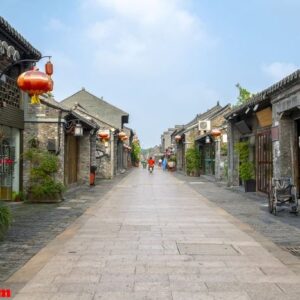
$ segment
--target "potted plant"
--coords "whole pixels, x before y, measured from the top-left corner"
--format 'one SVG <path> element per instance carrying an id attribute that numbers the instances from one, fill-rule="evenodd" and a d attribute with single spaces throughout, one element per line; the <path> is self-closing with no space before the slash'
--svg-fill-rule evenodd
<path id="1" fill-rule="evenodd" d="M 240 161 L 239 170 L 239 175 L 243 182 L 245 188 L 245 192 L 255 192 L 256 190 L 255 169 L 254 164 L 253 162 L 249 160 L 249 142 L 245 141 L 244 142 L 240 142 L 235 144 L 235 150 L 236 152 L 239 156 Z"/>
<path id="2" fill-rule="evenodd" d="M 12 196 L 13 201 L 18 202 L 23 201 L 24 199 L 24 194 L 20 191 L 21 192 L 17 192 L 13 191 Z"/>
<path id="3" fill-rule="evenodd" d="M 171 155 L 168 161 L 168 168 L 171 170 L 175 170 L 176 164 L 176 157 L 175 155 Z"/>
<path id="4" fill-rule="evenodd" d="M 58 171 L 59 167 L 59 162 L 57 156 L 44 150 L 37 148 L 30 148 L 24 155 L 25 159 L 30 162 L 30 173 L 27 191 L 26 199 L 32 202 L 58 202 L 62 200 L 62 192 L 64 191 L 64 187 L 62 183 L 56 181 L 55 175 Z"/>
<path id="5" fill-rule="evenodd" d="M 186 162 L 186 167 L 187 175 L 190 176 L 199 176 L 200 170 L 199 171 L 200 165 L 200 155 L 199 150 L 195 147 L 187 149 L 185 156 Z"/>
<path id="6" fill-rule="evenodd" d="M 6 232 L 11 224 L 12 220 L 12 217 L 10 209 L 6 206 L 5 206 L 0 203 L 0 240 L 2 240 L 3 239 Z"/>

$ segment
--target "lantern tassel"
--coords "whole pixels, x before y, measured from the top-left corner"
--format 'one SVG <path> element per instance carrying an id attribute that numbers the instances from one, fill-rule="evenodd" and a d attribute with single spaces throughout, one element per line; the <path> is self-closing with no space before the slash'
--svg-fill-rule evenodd
<path id="1" fill-rule="evenodd" d="M 40 100 L 38 96 L 39 95 L 33 94 L 35 95 L 31 96 L 31 104 L 35 104 L 33 105 L 37 104 L 40 104 Z"/>

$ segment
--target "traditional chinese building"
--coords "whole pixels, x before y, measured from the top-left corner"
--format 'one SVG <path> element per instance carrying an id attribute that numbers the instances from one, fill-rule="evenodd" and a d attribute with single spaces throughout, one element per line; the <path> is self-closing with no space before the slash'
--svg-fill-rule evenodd
<path id="1" fill-rule="evenodd" d="M 86 110 L 87 113 L 99 120 L 107 124 L 111 124 L 112 128 L 111 132 L 112 148 L 110 149 L 111 153 L 111 162 L 113 166 L 113 175 L 124 172 L 124 153 L 123 140 L 119 137 L 119 133 L 123 130 L 124 124 L 128 123 L 129 119 L 129 114 L 105 101 L 103 98 L 96 97 L 96 96 L 90 93 L 83 88 L 83 89 L 62 101 L 62 105 L 68 108 L 71 108 L 77 105 L 79 105 Z"/>
<path id="2" fill-rule="evenodd" d="M 177 170 L 182 170 L 186 172 L 185 154 L 188 148 L 195 146 L 199 149 L 200 157 L 199 174 L 208 175 L 215 177 L 218 180 L 224 179 L 224 166 L 227 155 L 222 155 L 223 153 L 220 149 L 222 144 L 227 144 L 226 133 L 226 127 L 225 125 L 226 121 L 224 115 L 230 111 L 230 104 L 223 107 L 218 103 L 206 112 L 198 114 L 187 124 L 174 127 L 176 128 L 172 135 L 172 142 L 176 144 Z M 214 138 L 212 132 L 215 128 L 220 130 L 220 136 L 218 140 Z"/>
<path id="3" fill-rule="evenodd" d="M 59 160 L 59 169 L 55 177 L 59 181 L 67 187 L 80 184 L 89 184 L 90 174 L 91 170 L 96 164 L 96 136 L 99 126 L 93 121 L 82 115 L 75 110 L 67 109 L 63 107 L 51 97 L 43 97 L 39 105 L 28 103 L 25 107 L 24 149 L 24 151 L 28 150 L 32 140 L 36 140 L 40 149 L 46 150 L 56 155 Z M 24 161 L 24 184 L 26 187 L 29 177 L 30 167 L 28 162 Z"/>
<path id="4" fill-rule="evenodd" d="M 11 200 L 13 192 L 18 193 L 22 188 L 22 170 L 21 155 L 23 151 L 24 107 L 24 101 L 27 101 L 27 96 L 21 93 L 16 83 L 18 75 L 28 69 L 31 64 L 30 62 L 16 63 L 20 60 L 37 60 L 41 58 L 41 53 L 36 49 L 7 22 L 4 18 L 0 17 L 0 106 L 0 200 Z"/>
<path id="5" fill-rule="evenodd" d="M 253 96 L 248 102 L 232 110 L 226 117 L 228 121 L 229 145 L 228 151 L 229 163 L 229 185 L 239 185 L 244 184 L 240 178 L 239 169 L 239 157 L 235 150 L 235 145 L 242 141 L 246 141 L 249 146 L 249 161 L 253 162 L 255 171 L 256 190 L 265 193 L 269 193 L 272 178 L 290 177 L 297 187 L 298 193 L 300 186 L 299 178 L 300 170 L 300 154 L 299 147 L 300 125 L 300 71 L 298 70 L 275 84 Z"/>

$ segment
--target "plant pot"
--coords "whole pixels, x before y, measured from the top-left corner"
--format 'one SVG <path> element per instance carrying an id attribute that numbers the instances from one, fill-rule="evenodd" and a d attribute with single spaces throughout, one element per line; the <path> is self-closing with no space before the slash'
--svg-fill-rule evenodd
<path id="1" fill-rule="evenodd" d="M 188 172 L 188 176 L 193 177 L 199 177 L 200 175 L 200 174 L 199 170 L 196 170 Z"/>
<path id="2" fill-rule="evenodd" d="M 245 192 L 256 192 L 256 181 L 255 179 L 252 179 L 244 181 Z"/>
<path id="3" fill-rule="evenodd" d="M 38 197 L 34 196 L 30 193 L 28 193 L 27 198 L 27 202 L 36 203 L 58 203 L 62 201 L 63 199 L 62 194 L 60 193 L 55 194 L 51 195 L 44 196 Z"/>
<path id="4" fill-rule="evenodd" d="M 175 162 L 173 161 L 169 161 L 168 164 L 169 169 L 170 168 L 174 168 L 175 166 Z"/>

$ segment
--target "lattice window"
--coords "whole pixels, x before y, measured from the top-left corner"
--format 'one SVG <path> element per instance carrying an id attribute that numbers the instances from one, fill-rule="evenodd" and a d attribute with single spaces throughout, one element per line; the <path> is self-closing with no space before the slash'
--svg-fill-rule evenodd
<path id="1" fill-rule="evenodd" d="M 7 76 L 5 76 L 5 78 L 1 80 L 0 81 L 0 100 L 6 103 L 6 105 L 13 106 L 18 108 L 20 107 L 21 97 L 21 92 L 16 83 L 16 79 L 13 79 Z"/>

